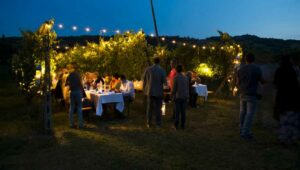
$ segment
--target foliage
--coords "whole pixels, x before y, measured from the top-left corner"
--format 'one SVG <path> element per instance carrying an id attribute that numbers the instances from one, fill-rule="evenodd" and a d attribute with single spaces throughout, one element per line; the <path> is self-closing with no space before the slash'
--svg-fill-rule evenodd
<path id="1" fill-rule="evenodd" d="M 202 63 L 196 68 L 196 72 L 200 75 L 204 76 L 205 77 L 213 77 L 215 73 L 213 71 L 206 63 Z"/>
<path id="2" fill-rule="evenodd" d="M 65 67 L 68 63 L 73 62 L 77 63 L 81 72 L 92 72 L 96 71 L 102 74 L 106 74 L 121 73 L 126 75 L 130 79 L 139 79 L 142 73 L 149 62 L 149 58 L 148 57 L 154 53 L 154 49 L 149 46 L 146 41 L 144 32 L 140 31 L 136 33 L 128 32 L 124 34 L 118 34 L 111 38 L 107 42 L 100 38 L 100 43 L 98 44 L 90 42 L 85 46 L 76 45 L 65 53 L 58 53 L 55 58 L 54 62 L 58 68 Z"/>
<path id="3" fill-rule="evenodd" d="M 13 69 L 17 76 L 17 80 L 20 88 L 23 93 L 27 96 L 27 101 L 31 101 L 32 98 L 41 87 L 40 84 L 36 84 L 35 75 L 37 66 L 41 65 L 43 64 L 42 60 L 48 52 L 50 56 L 55 55 L 55 51 L 50 48 L 56 43 L 56 35 L 54 31 L 48 32 L 46 36 L 45 33 L 39 30 L 35 32 L 27 31 L 22 31 L 22 37 L 21 46 L 18 54 L 13 57 L 12 62 Z"/>
<path id="4" fill-rule="evenodd" d="M 36 65 L 37 55 L 35 55 L 38 47 L 38 38 L 36 34 L 32 32 L 28 31 L 22 31 L 22 35 L 23 37 L 21 45 L 21 48 L 18 55 L 14 56 L 12 63 L 13 64 L 13 68 L 17 75 L 17 80 L 20 88 L 28 97 L 30 99 L 36 90 L 33 79 L 34 79 Z"/>

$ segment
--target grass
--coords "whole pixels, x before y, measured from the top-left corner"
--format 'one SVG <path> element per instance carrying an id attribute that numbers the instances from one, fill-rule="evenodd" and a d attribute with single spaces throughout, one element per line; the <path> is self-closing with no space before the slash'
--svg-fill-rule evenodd
<path id="1" fill-rule="evenodd" d="M 171 126 L 169 119 L 172 111 L 171 105 L 167 105 L 167 115 L 163 117 L 163 125 L 161 129 L 156 128 L 146 129 L 144 107 L 141 95 L 137 95 L 137 98 L 131 108 L 130 116 L 124 120 L 93 117 L 90 122 L 85 122 L 87 128 L 83 130 L 72 129 L 68 128 L 68 119 L 66 111 L 55 104 L 53 110 L 54 136 L 44 136 L 38 128 L 40 124 L 40 116 L 36 116 L 41 113 L 39 103 L 28 105 L 22 96 L 11 83 L 0 83 L 0 104 L 1 108 L 0 115 L 0 169 L 299 169 L 300 147 L 285 148 L 276 144 L 275 124 L 271 120 L 271 97 L 267 97 L 260 103 L 253 130 L 256 137 L 256 141 L 250 142 L 243 141 L 239 138 L 238 117 L 238 98 L 222 99 L 211 97 L 205 104 L 200 100 L 200 108 L 187 110 L 187 129 L 175 131 Z"/>

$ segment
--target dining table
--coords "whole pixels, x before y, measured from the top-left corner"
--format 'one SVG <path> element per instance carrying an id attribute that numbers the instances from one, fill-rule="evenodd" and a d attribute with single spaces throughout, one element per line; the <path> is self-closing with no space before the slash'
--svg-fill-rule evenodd
<path id="1" fill-rule="evenodd" d="M 195 88 L 195 92 L 196 92 L 198 96 L 200 96 L 204 97 L 205 101 L 207 101 L 208 93 L 207 85 L 201 84 L 194 84 L 193 87 Z"/>
<path id="2" fill-rule="evenodd" d="M 122 93 L 109 92 L 93 90 L 85 90 L 86 95 L 88 99 L 89 99 L 93 102 L 96 109 L 96 115 L 98 116 L 102 116 L 103 112 L 103 104 L 115 104 L 115 108 L 122 113 L 124 110 L 124 101 Z"/>

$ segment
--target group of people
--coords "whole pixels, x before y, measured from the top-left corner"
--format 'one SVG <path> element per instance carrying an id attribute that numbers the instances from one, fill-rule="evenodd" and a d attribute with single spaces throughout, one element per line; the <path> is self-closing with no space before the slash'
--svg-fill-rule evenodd
<path id="1" fill-rule="evenodd" d="M 275 102 L 274 107 L 274 118 L 279 122 L 279 126 L 278 135 L 279 142 L 285 145 L 296 144 L 300 137 L 300 105 L 299 101 L 300 93 L 300 73 L 299 68 L 300 64 L 299 60 L 299 56 L 286 56 L 288 55 L 282 57 L 282 60 L 280 66 L 275 73 L 273 85 L 274 83 L 276 90 Z M 264 81 L 261 69 L 254 63 L 255 59 L 255 55 L 251 54 L 245 55 L 246 65 L 242 66 L 238 71 L 237 78 L 237 84 L 240 90 L 240 133 L 241 137 L 248 140 L 253 139 L 253 135 L 251 132 L 251 128 L 253 120 L 254 115 L 256 111 L 257 100 L 261 99 L 261 95 L 258 95 L 257 91 L 260 83 L 264 84 Z"/>
<path id="2" fill-rule="evenodd" d="M 162 123 L 161 119 L 162 115 L 161 111 L 164 94 L 164 85 L 168 84 L 170 88 L 171 98 L 174 103 L 172 120 L 176 129 L 180 128 L 184 129 L 186 125 L 186 107 L 188 103 L 191 107 L 195 107 L 197 96 L 193 87 L 194 82 L 200 80 L 195 80 L 192 72 L 187 72 L 183 75 L 183 65 L 177 64 L 176 60 L 171 60 L 171 71 L 167 77 L 165 70 L 160 65 L 160 58 L 156 56 L 153 60 L 154 64 L 146 68 L 142 78 L 143 82 L 143 91 L 146 98 L 146 115 L 147 119 L 146 126 L 149 128 L 153 126 L 152 121 L 153 114 L 155 117 L 156 127 L 160 127 Z M 297 142 L 300 137 L 300 105 L 299 101 L 300 91 L 300 80 L 299 57 L 283 56 L 281 64 L 275 73 L 274 84 L 277 90 L 276 93 L 274 109 L 274 117 L 279 123 L 279 133 L 278 137 L 280 142 L 284 144 L 292 144 Z M 261 96 L 257 92 L 259 84 L 264 84 L 263 74 L 259 66 L 255 64 L 255 56 L 250 53 L 245 56 L 246 64 L 241 66 L 237 73 L 236 80 L 240 95 L 240 135 L 243 139 L 250 140 L 254 138 L 251 130 L 253 120 L 256 110 L 257 102 Z M 82 106 L 81 102 L 83 87 L 80 75 L 76 70 L 76 63 L 70 64 L 70 73 L 66 81 L 66 85 L 70 87 L 70 108 L 69 112 L 70 122 L 70 127 L 74 126 L 73 114 L 76 102 L 79 123 L 79 128 L 83 127 L 82 114 L 81 110 Z M 125 102 L 134 98 L 135 92 L 132 82 L 126 79 L 125 75 L 114 74 L 109 84 L 110 89 L 123 93 Z M 95 83 L 105 83 L 106 78 L 98 77 Z"/>
<path id="3" fill-rule="evenodd" d="M 69 123 L 71 128 L 75 128 L 73 115 L 75 110 L 75 108 L 78 115 L 78 128 L 83 128 L 83 121 L 82 106 L 83 108 L 82 102 L 82 98 L 87 95 L 85 95 L 84 86 L 91 86 L 98 87 L 98 84 L 103 83 L 104 86 L 105 82 L 101 76 L 98 76 L 97 79 L 96 79 L 91 82 L 86 80 L 83 84 L 82 82 L 82 78 L 79 73 L 77 69 L 77 65 L 76 63 L 72 63 L 68 66 L 69 74 L 66 80 L 65 84 L 69 89 L 70 93 L 69 102 L 70 100 L 69 115 Z M 133 100 L 135 96 L 135 92 L 133 84 L 131 81 L 127 80 L 125 75 L 121 75 L 119 76 L 116 72 L 112 77 L 112 78 L 109 84 L 110 88 L 108 88 L 112 91 L 118 92 L 123 94 L 124 101 L 128 101 L 129 102 Z"/>
<path id="4" fill-rule="evenodd" d="M 156 126 L 159 127 L 161 126 L 161 110 L 164 94 L 164 89 L 163 87 L 167 80 L 166 72 L 164 70 L 160 65 L 160 58 L 156 56 L 154 59 L 154 64 L 146 69 L 143 75 L 143 89 L 145 94 L 147 98 L 147 104 L 146 108 L 147 120 L 146 126 L 149 128 L 152 127 L 152 117 L 155 113 L 156 122 Z M 171 96 L 172 101 L 174 101 L 173 114 L 174 127 L 177 129 L 179 128 L 184 129 L 186 124 L 186 105 L 191 95 L 192 83 L 192 79 L 184 74 L 183 73 L 183 67 L 181 64 L 177 64 L 176 60 L 171 60 L 171 70 L 168 76 L 168 85 L 170 86 Z M 192 94 L 194 96 L 194 90 Z"/>

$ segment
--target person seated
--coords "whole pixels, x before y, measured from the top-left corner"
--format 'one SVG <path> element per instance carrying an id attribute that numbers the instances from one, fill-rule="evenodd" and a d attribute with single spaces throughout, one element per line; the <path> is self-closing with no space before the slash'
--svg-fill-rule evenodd
<path id="1" fill-rule="evenodd" d="M 93 89 L 94 88 L 93 84 L 93 80 L 94 76 L 93 73 L 89 72 L 86 72 L 83 77 L 83 86 L 88 90 Z"/>
<path id="2" fill-rule="evenodd" d="M 124 100 L 125 101 L 129 101 L 129 102 L 133 101 L 133 100 L 135 96 L 135 92 L 133 83 L 131 81 L 127 80 L 125 75 L 122 75 L 120 76 L 121 82 L 120 90 L 119 91 L 123 94 Z"/>
<path id="3" fill-rule="evenodd" d="M 98 88 L 105 85 L 103 78 L 99 75 L 97 73 L 97 78 L 94 80 L 92 84 L 93 84 L 93 88 L 96 89 L 100 89 Z"/>
<path id="4" fill-rule="evenodd" d="M 112 80 L 110 82 L 110 90 L 114 91 L 118 91 L 119 90 L 121 85 L 121 81 L 119 80 L 119 76 L 116 72 L 114 75 L 113 73 Z"/>
<path id="5" fill-rule="evenodd" d="M 95 81 L 96 85 L 97 84 L 101 82 L 103 85 L 104 83 L 104 81 L 101 75 L 98 75 L 96 80 Z"/>

